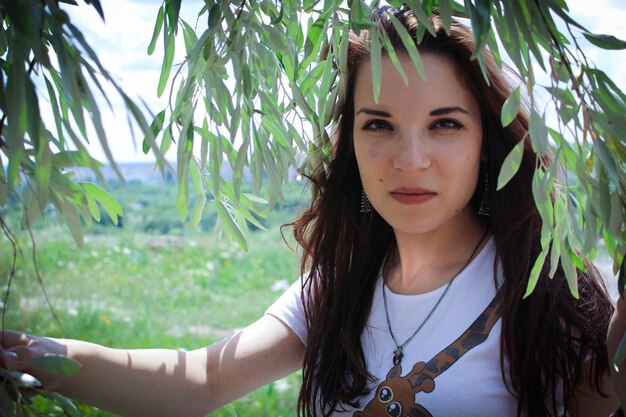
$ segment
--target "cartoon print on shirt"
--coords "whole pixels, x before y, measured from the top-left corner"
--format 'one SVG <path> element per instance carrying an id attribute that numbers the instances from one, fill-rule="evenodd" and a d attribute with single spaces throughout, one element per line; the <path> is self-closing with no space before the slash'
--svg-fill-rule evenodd
<path id="1" fill-rule="evenodd" d="M 431 393 L 435 388 L 435 378 L 449 368 L 466 353 L 486 340 L 492 328 L 501 316 L 501 310 L 496 296 L 489 305 L 460 337 L 426 363 L 422 361 L 416 363 L 409 374 L 401 378 L 402 368 L 400 364 L 393 367 L 387 375 L 385 380 L 379 384 L 374 397 L 363 410 L 354 413 L 352 417 L 432 417 L 431 413 L 419 404 L 415 403 L 415 395 L 420 392 Z"/>

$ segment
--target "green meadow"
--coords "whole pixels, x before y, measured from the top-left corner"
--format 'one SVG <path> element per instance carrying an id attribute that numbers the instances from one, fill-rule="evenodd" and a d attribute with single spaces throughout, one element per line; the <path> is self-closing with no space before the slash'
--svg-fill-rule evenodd
<path id="1" fill-rule="evenodd" d="M 248 251 L 244 252 L 236 243 L 213 235 L 215 216 L 209 206 L 198 229 L 190 230 L 179 220 L 174 207 L 175 187 L 135 183 L 115 185 L 113 191 L 126 211 L 120 228 L 104 221 L 85 229 L 84 247 L 78 248 L 65 227 L 58 224 L 51 212 L 34 229 L 37 266 L 41 282 L 34 267 L 30 238 L 26 232 L 17 232 L 21 245 L 5 311 L 4 326 L 38 335 L 75 338 L 119 348 L 151 348 L 192 349 L 202 347 L 226 337 L 260 317 L 266 309 L 298 275 L 298 256 L 281 237 L 280 225 L 292 221 L 301 210 L 301 200 L 306 193 L 299 185 L 287 190 L 285 203 L 272 211 L 267 219 L 260 219 L 268 231 L 250 230 Z M 214 412 L 210 416 L 294 416 L 301 375 L 297 373 L 260 389 L 234 403 Z M 5 238 L 0 249 L 1 286 L 7 292 L 13 249 Z M 38 396 L 32 403 L 41 416 L 65 416 L 60 408 Z M 82 416 L 104 417 L 114 415 L 77 403 Z M 18 229 L 19 215 L 17 211 L 6 210 L 1 214 L 14 231 Z M 286 240 L 293 246 L 290 228 L 284 230 Z"/>

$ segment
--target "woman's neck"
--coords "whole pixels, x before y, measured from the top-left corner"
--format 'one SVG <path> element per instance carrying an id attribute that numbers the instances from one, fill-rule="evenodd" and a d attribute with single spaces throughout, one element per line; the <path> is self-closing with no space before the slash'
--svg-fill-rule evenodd
<path id="1" fill-rule="evenodd" d="M 455 230 L 439 230 L 423 234 L 413 234 L 409 235 L 396 232 L 397 250 L 385 274 L 385 282 L 392 292 L 403 294 L 416 294 L 425 293 L 436 289 L 448 283 L 468 262 L 473 253 L 474 258 L 488 239 L 481 239 L 485 234 L 487 229 L 481 221 L 476 219 Z"/>

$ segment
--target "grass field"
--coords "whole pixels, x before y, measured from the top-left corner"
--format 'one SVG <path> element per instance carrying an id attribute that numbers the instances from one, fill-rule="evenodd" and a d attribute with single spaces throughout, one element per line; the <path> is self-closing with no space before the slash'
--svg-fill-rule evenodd
<path id="1" fill-rule="evenodd" d="M 36 231 L 38 265 L 45 289 L 63 328 L 55 321 L 36 278 L 26 235 L 22 238 L 23 246 L 6 308 L 5 326 L 39 335 L 76 338 L 119 348 L 151 348 L 193 349 L 209 344 L 229 335 L 260 317 L 266 309 L 298 275 L 297 255 L 287 247 L 280 234 L 278 224 L 292 220 L 283 213 L 276 213 L 269 231 L 251 233 L 248 253 L 224 240 L 217 240 L 206 233 L 192 233 L 187 236 L 159 236 L 119 229 L 95 234 L 87 234 L 83 248 L 78 249 L 66 229 L 60 226 L 49 226 Z M 300 378 L 299 373 L 262 388 L 240 400 L 209 416 L 294 416 Z M 6 239 L 0 249 L 1 284 L 6 290 L 11 248 Z M 44 416 L 64 416 L 61 411 L 43 399 L 36 399 L 35 404 Z M 113 416 L 114 415 L 79 404 L 82 416 Z"/>

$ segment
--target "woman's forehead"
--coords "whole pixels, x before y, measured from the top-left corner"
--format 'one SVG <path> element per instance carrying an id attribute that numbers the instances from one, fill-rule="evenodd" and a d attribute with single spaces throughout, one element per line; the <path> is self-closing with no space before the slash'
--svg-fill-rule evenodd
<path id="1" fill-rule="evenodd" d="M 444 104 L 449 101 L 464 103 L 468 106 L 475 106 L 475 100 L 472 93 L 461 79 L 458 68 L 453 60 L 442 54 L 424 53 L 422 57 L 422 62 L 426 76 L 425 80 L 417 71 L 410 57 L 403 55 L 398 56 L 398 63 L 406 75 L 407 84 L 394 63 L 388 56 L 383 56 L 381 60 L 380 95 L 377 102 L 374 96 L 373 80 L 374 76 L 371 60 L 367 59 L 360 64 L 356 74 L 354 93 L 355 112 L 359 110 L 355 107 L 361 105 L 389 106 L 402 108 L 428 104 L 433 105 Z"/>

